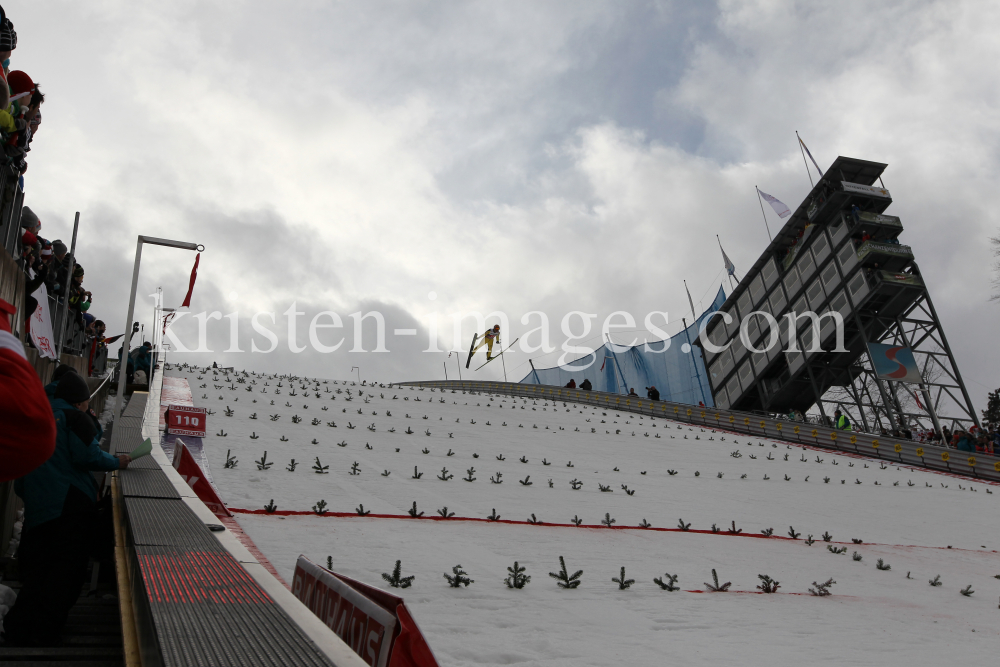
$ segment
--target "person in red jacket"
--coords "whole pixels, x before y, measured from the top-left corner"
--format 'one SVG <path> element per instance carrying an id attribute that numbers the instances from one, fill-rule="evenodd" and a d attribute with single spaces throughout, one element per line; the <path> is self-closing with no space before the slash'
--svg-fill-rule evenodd
<path id="1" fill-rule="evenodd" d="M 32 365 L 27 362 L 22 343 L 11 334 L 10 320 L 17 310 L 6 301 L 0 299 L 0 423 L 5 425 L 0 431 L 0 482 L 16 479 L 25 475 L 38 467 L 51 457 L 55 448 L 56 428 L 54 417 L 42 384 Z"/>

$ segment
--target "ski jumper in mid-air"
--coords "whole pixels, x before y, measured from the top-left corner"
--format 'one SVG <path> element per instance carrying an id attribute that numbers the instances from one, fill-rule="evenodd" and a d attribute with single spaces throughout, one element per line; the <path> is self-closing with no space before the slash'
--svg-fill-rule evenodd
<path id="1" fill-rule="evenodd" d="M 500 325 L 496 324 L 492 329 L 488 329 L 482 336 L 482 340 L 475 347 L 472 352 L 472 356 L 481 348 L 485 345 L 487 346 L 487 353 L 486 357 L 488 361 L 492 359 L 492 351 L 494 342 L 500 343 Z"/>

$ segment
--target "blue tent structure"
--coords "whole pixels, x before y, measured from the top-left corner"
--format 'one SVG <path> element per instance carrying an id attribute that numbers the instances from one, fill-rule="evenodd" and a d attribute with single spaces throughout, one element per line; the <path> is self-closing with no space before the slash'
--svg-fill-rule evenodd
<path id="1" fill-rule="evenodd" d="M 633 387 L 640 396 L 646 397 L 646 387 L 657 387 L 661 400 L 697 405 L 700 401 L 712 408 L 714 404 L 701 348 L 693 345 L 699 333 L 699 327 L 707 315 L 718 310 L 725 301 L 726 296 L 721 286 L 710 307 L 692 324 L 667 340 L 633 346 L 621 351 L 623 346 L 617 346 L 618 352 L 608 344 L 583 357 L 570 361 L 559 367 L 532 370 L 520 383 L 564 387 L 572 378 L 578 385 L 588 377 L 596 391 L 625 394 Z"/>

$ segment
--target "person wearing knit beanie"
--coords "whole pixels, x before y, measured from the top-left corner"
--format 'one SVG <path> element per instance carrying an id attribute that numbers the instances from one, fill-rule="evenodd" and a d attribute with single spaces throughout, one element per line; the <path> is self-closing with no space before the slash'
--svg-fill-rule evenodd
<path id="1" fill-rule="evenodd" d="M 20 226 L 25 229 L 33 232 L 37 234 L 41 227 L 41 222 L 37 215 L 27 206 L 23 206 L 21 211 Z"/>
<path id="2" fill-rule="evenodd" d="M 90 390 L 86 380 L 79 375 L 74 369 L 66 373 L 61 378 L 54 393 L 54 398 L 63 400 L 80 410 L 86 411 L 89 406 L 90 394 Z"/>
<path id="3" fill-rule="evenodd" d="M 14 29 L 14 25 L 7 17 L 2 7 L 0 7 L 0 61 L 3 61 L 3 68 L 0 72 L 0 76 L 6 84 L 6 72 L 12 51 L 16 49 L 17 41 L 17 35 Z M 8 85 L 0 85 L 0 109 L 6 109 L 10 102 L 9 89 Z"/>
<path id="4" fill-rule="evenodd" d="M 20 70 L 10 71 L 7 77 L 8 84 L 11 92 L 10 102 L 18 102 L 21 109 L 27 109 L 32 95 L 36 89 L 36 85 L 28 74 Z"/>
<path id="5" fill-rule="evenodd" d="M 60 364 L 53 373 L 49 383 L 45 385 L 44 389 L 47 396 L 51 399 L 55 399 L 55 393 L 61 379 L 68 373 L 75 372 L 75 369 L 71 366 L 67 364 Z"/>

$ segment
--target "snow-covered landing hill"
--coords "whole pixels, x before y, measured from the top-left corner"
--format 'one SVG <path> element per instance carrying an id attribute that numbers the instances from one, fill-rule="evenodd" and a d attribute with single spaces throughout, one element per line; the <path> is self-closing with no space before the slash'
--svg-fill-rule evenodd
<path id="1" fill-rule="evenodd" d="M 300 552 L 323 564 L 330 555 L 335 571 L 381 587 L 397 558 L 415 583 L 402 592 L 443 665 L 792 664 L 821 660 L 837 664 L 935 664 L 956 659 L 979 665 L 995 658 L 1000 634 L 999 488 L 975 481 L 807 448 L 570 403 L 265 376 L 212 375 L 176 370 L 166 374 L 188 378 L 195 404 L 213 409 L 205 445 L 216 484 L 229 507 L 259 511 L 272 500 L 279 511 L 309 511 L 322 499 L 330 512 L 367 511 L 396 518 L 237 514 L 240 524 L 287 579 Z M 565 591 L 547 573 L 557 571 L 562 554 L 571 573 L 583 569 L 581 587 Z M 503 582 L 516 559 L 533 579 L 523 590 L 509 589 Z M 460 563 L 475 582 L 467 588 L 451 589 L 442 575 Z M 782 587 L 772 596 L 758 592 L 759 573 L 775 578 Z M 652 579 L 678 574 L 678 592 L 663 591 Z M 414 520 L 407 513 L 415 504 L 424 517 L 455 513 L 449 521 Z M 813 597 L 808 590 L 832 577 L 830 597 Z M 713 567 L 730 591 L 709 594 Z M 612 581 L 622 569 L 635 583 L 625 591 Z M 518 524 L 460 520 L 485 518 L 493 512 Z M 227 450 L 239 463 L 225 469 Z M 269 470 L 256 466 L 266 450 Z M 969 584 L 975 592 L 967 598 L 959 592 Z M 317 457 L 326 474 L 313 472 Z M 943 586 L 928 584 L 938 574 Z M 690 531 L 677 530 L 681 518 Z M 787 538 L 791 526 L 800 539 Z"/>

